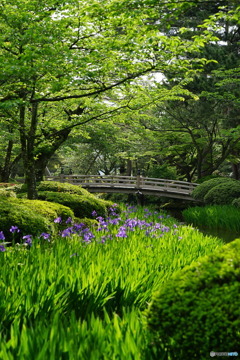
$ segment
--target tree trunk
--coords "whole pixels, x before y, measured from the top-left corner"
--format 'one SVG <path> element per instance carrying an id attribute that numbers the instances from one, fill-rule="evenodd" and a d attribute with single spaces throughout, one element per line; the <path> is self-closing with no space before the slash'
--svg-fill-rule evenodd
<path id="1" fill-rule="evenodd" d="M 45 169 L 47 166 L 50 159 L 59 148 L 66 140 L 71 131 L 71 129 L 64 129 L 59 131 L 58 132 L 54 137 L 47 137 L 47 140 L 51 139 L 51 146 L 48 145 L 46 148 L 41 147 L 40 154 L 37 154 L 37 160 L 36 158 L 35 162 L 36 182 L 42 181 L 45 173 Z"/>
<path id="2" fill-rule="evenodd" d="M 27 186 L 27 195 L 28 199 L 37 199 L 36 181 L 35 160 L 34 148 L 37 122 L 37 104 L 33 104 L 31 110 L 31 122 L 29 131 L 27 133 L 26 128 L 25 120 L 26 114 L 26 107 L 23 105 L 20 106 L 20 117 L 19 121 L 20 129 L 20 135 L 22 155 L 25 177 L 25 183 Z"/>
<path id="3" fill-rule="evenodd" d="M 4 182 L 9 182 L 9 180 L 11 169 L 11 158 L 13 145 L 13 141 L 11 140 L 9 140 L 6 152 L 6 154 L 3 168 L 1 170 L 1 181 Z"/>
<path id="4" fill-rule="evenodd" d="M 240 164 L 233 164 L 232 162 L 232 168 L 233 178 L 237 180 L 240 180 Z"/>
<path id="5" fill-rule="evenodd" d="M 132 162 L 129 158 L 127 161 L 127 169 L 126 174 L 127 176 L 131 176 L 132 172 Z"/>
<path id="6" fill-rule="evenodd" d="M 28 160 L 28 163 L 25 174 L 25 184 L 27 184 L 27 195 L 28 199 L 37 199 L 36 179 L 36 172 L 35 167 L 34 158 Z"/>

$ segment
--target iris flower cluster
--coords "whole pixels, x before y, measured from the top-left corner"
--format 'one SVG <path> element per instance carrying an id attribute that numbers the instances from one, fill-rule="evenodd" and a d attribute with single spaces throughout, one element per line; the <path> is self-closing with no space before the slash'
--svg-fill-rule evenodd
<path id="1" fill-rule="evenodd" d="M 156 211 L 152 212 L 147 209 L 143 209 L 143 214 L 144 220 L 138 218 L 134 215 L 137 211 L 137 207 L 127 205 L 126 210 L 122 210 L 121 217 L 118 212 L 118 205 L 114 203 L 108 210 L 108 217 L 106 218 L 99 216 L 95 210 L 92 212 L 92 216 L 99 222 L 96 228 L 90 229 L 83 223 L 74 223 L 70 216 L 64 223 L 61 217 L 55 218 L 53 223 L 60 224 L 62 228 L 69 225 L 58 233 L 63 238 L 72 238 L 73 236 L 85 244 L 89 244 L 93 241 L 101 243 L 105 243 L 111 240 L 123 238 L 126 238 L 133 232 L 137 233 L 144 232 L 145 236 L 155 238 L 160 238 L 170 231 L 172 231 L 170 227 L 165 225 L 161 222 L 164 218 L 168 218 L 169 215 L 160 214 Z M 22 239 L 24 246 L 31 247 L 33 242 L 32 235 L 23 235 Z M 0 240 L 3 240 L 0 244 L 0 252 L 6 251 L 4 240 L 6 239 L 3 231 L 0 231 Z M 43 233 L 37 238 L 40 240 L 51 242 L 51 234 L 47 233 Z M 12 234 L 21 232 L 17 226 L 13 225 L 9 230 Z M 178 226 L 174 223 L 173 228 L 175 234 Z M 156 222 L 156 218 L 160 220 Z"/>

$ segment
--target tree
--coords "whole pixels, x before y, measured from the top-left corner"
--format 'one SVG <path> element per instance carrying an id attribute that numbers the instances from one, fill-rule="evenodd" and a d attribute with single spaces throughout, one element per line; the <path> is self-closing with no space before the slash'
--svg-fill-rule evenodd
<path id="1" fill-rule="evenodd" d="M 46 1 L 42 0 L 2 0 L 0 7 L 0 85 L 0 107 L 2 112 L 12 112 L 15 126 L 19 134 L 21 152 L 29 198 L 36 198 L 36 179 L 41 177 L 48 160 L 66 140 L 73 129 L 89 121 L 110 117 L 120 109 L 130 108 L 129 99 L 123 96 L 125 88 L 139 77 L 152 71 L 163 72 L 180 68 L 187 73 L 191 63 L 190 59 L 181 58 L 185 52 L 197 51 L 206 40 L 197 38 L 189 40 L 187 45 L 178 37 L 169 38 L 159 32 L 157 22 L 150 22 L 156 15 L 156 3 L 146 1 L 135 1 L 95 0 L 91 1 L 55 0 Z M 118 98 L 118 102 L 106 103 L 111 97 Z M 202 61 L 197 60 L 198 65 Z M 197 68 L 189 72 L 197 71 Z"/>
<path id="2" fill-rule="evenodd" d="M 236 163 L 240 138 L 239 119 L 239 40 L 240 36 L 239 23 L 239 13 L 240 9 L 235 1 L 222 1 L 220 2 L 198 2 L 185 4 L 185 16 L 178 18 L 171 18 L 172 26 L 169 30 L 165 27 L 164 31 L 176 35 L 182 32 L 181 36 L 187 40 L 194 35 L 198 37 L 201 31 L 207 32 L 211 30 L 217 36 L 215 40 L 206 44 L 201 53 L 208 61 L 202 72 L 195 75 L 193 81 L 185 85 L 189 93 L 182 97 L 181 101 L 175 99 L 168 101 L 164 104 L 160 103 L 152 111 L 152 117 L 144 122 L 146 127 L 165 134 L 165 140 L 169 139 L 166 151 L 162 150 L 167 159 L 176 164 L 179 171 L 184 173 L 189 181 L 195 176 L 199 178 L 211 174 L 220 167 L 225 160 L 230 159 Z M 166 78 L 165 82 L 167 89 L 176 84 L 176 79 L 183 78 L 180 71 L 171 71 L 165 73 Z M 186 20 L 189 29 L 180 29 Z M 235 165 L 234 169 L 236 174 L 238 173 Z M 227 7 L 218 7 L 221 5 L 227 5 Z M 195 94 L 195 99 L 189 94 Z"/>

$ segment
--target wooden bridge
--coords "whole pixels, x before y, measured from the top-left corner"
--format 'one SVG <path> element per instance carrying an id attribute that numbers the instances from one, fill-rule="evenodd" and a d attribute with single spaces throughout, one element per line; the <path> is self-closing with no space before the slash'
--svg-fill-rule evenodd
<path id="1" fill-rule="evenodd" d="M 75 185 L 79 185 L 91 192 L 106 193 L 130 193 L 138 195 L 152 195 L 160 197 L 166 197 L 175 198 L 194 201 L 195 200 L 191 197 L 191 193 L 198 184 L 194 183 L 165 179 L 150 178 L 139 176 L 128 176 L 106 175 L 64 175 L 62 174 L 58 176 L 47 176 L 45 180 L 50 180 L 70 183 Z"/>

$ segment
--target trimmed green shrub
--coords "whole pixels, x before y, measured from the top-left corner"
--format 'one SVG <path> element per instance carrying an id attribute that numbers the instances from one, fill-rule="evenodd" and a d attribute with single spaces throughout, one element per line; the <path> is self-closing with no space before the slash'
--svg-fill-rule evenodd
<path id="1" fill-rule="evenodd" d="M 229 181 L 218 185 L 214 187 L 210 190 L 208 192 L 204 197 L 204 202 L 207 204 L 213 204 L 218 205 L 231 204 L 235 198 L 236 198 L 240 197 L 240 181 L 235 180 L 234 182 L 234 180 L 230 182 Z"/>
<path id="2" fill-rule="evenodd" d="M 199 184 L 203 183 L 203 182 L 218 178 L 219 180 L 219 178 L 221 179 L 222 177 L 218 175 L 208 175 L 203 177 L 199 179 L 198 178 L 196 182 Z"/>
<path id="3" fill-rule="evenodd" d="M 219 178 L 215 178 L 204 182 L 196 187 L 193 191 L 192 194 L 193 198 L 200 201 L 204 201 L 204 198 L 207 193 L 214 187 L 218 185 L 226 182 L 230 182 L 231 183 L 236 182 L 236 180 L 230 178 L 220 177 Z"/>
<path id="4" fill-rule="evenodd" d="M 232 205 L 238 208 L 240 208 L 240 197 L 235 199 L 234 199 L 232 203 Z"/>
<path id="5" fill-rule="evenodd" d="M 52 222 L 55 218 L 60 217 L 61 217 L 63 221 L 66 221 L 70 216 L 73 220 L 74 218 L 74 214 L 72 210 L 68 207 L 57 203 L 54 203 L 40 200 L 36 200 L 20 199 L 21 203 L 29 208 L 33 211 L 42 215 Z"/>
<path id="6" fill-rule="evenodd" d="M 0 227 L 0 231 L 3 231 L 5 236 L 6 240 L 12 242 L 13 236 L 10 231 L 11 226 L 16 226 L 22 231 L 19 233 L 14 233 L 14 241 L 19 241 L 25 235 L 30 235 L 37 236 L 44 232 L 51 233 L 54 229 L 54 225 L 44 216 L 34 211 L 27 206 L 23 204 L 17 199 L 11 198 L 11 200 L 1 197 L 0 200 L 0 220 L 1 218 Z"/>
<path id="7" fill-rule="evenodd" d="M 51 202 L 59 203 L 68 207 L 73 211 L 76 217 L 82 218 L 87 217 L 92 218 L 92 212 L 95 210 L 99 216 L 107 216 L 107 210 L 106 203 L 104 200 L 100 200 L 96 198 L 92 198 L 75 194 L 67 193 L 61 193 L 44 191 L 38 193 L 39 199 L 45 200 Z"/>
<path id="8" fill-rule="evenodd" d="M 238 351 L 240 340 L 240 310 L 239 306 L 240 298 L 240 239 L 238 239 L 224 246 L 209 256 L 201 258 L 191 265 L 176 273 L 154 297 L 147 312 L 147 320 L 149 328 L 153 333 L 156 341 L 160 346 L 164 346 L 168 351 L 172 360 L 178 359 L 191 360 L 193 359 L 204 360 L 208 358 L 211 351 L 225 352 L 228 351 Z"/>
<path id="9" fill-rule="evenodd" d="M 43 181 L 38 184 L 37 189 L 39 191 L 62 192 L 69 192 L 67 193 L 82 195 L 86 196 L 95 197 L 87 191 L 87 190 L 78 185 L 68 184 L 70 183 L 64 183 L 53 181 Z"/>

